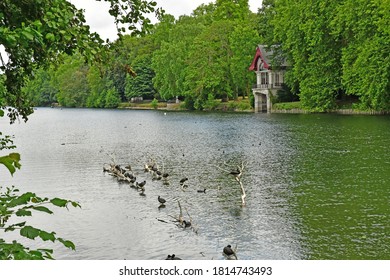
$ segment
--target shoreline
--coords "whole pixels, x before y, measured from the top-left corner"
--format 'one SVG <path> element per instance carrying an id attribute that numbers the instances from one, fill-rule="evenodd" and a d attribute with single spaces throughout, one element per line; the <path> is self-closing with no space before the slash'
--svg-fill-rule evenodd
<path id="1" fill-rule="evenodd" d="M 192 110 L 175 107 L 170 107 L 170 106 L 154 108 L 145 106 L 125 106 L 127 107 L 107 108 L 97 108 L 77 107 L 73 107 L 75 108 L 98 109 L 107 109 L 130 110 L 153 110 L 160 111 L 183 112 L 187 111 L 200 112 L 211 112 L 234 113 L 244 113 L 267 114 L 326 114 L 349 115 L 390 115 L 390 111 L 376 111 L 372 110 L 366 111 L 362 111 L 354 109 L 336 109 L 325 112 L 311 112 L 307 110 L 295 108 L 296 109 L 271 109 L 271 113 L 263 112 L 254 113 L 254 109 L 249 110 L 231 109 L 225 109 L 203 110 Z M 52 108 L 74 108 L 71 107 L 53 106 Z M 48 105 L 46 108 L 51 108 Z M 41 107 L 45 108 L 45 106 Z"/>

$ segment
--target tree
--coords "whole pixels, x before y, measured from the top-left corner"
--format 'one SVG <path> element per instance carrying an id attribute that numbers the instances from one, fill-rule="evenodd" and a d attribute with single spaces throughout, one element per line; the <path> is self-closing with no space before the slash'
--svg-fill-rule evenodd
<path id="1" fill-rule="evenodd" d="M 8 62 L 1 58 L 1 64 L 0 69 L 6 77 L 4 85 L 8 93 L 3 98 L 3 103 L 10 107 L 8 114 L 12 123 L 20 114 L 25 121 L 33 111 L 26 95 L 21 90 L 25 83 L 27 78 L 31 76 L 34 70 L 54 61 L 63 53 L 70 55 L 77 51 L 89 61 L 94 59 L 101 60 L 103 55 L 102 50 L 102 41 L 97 33 L 91 33 L 87 25 L 82 11 L 66 0 L 41 0 L 39 5 L 33 0 L 14 1 L 10 0 L 2 0 L 0 4 L 0 44 L 4 49 L 8 57 Z M 150 24 L 150 20 L 145 17 L 143 13 L 154 12 L 158 15 L 164 12 L 160 9 L 155 10 L 156 2 L 152 1 L 139 1 L 103 0 L 110 3 L 110 13 L 115 19 L 119 33 L 126 31 L 123 25 L 128 24 L 128 28 L 134 33 L 145 33 Z M 137 28 L 137 23 L 141 23 L 141 27 Z"/>
<path id="2" fill-rule="evenodd" d="M 357 1 L 345 0 L 340 3 L 337 10 L 337 14 L 332 23 L 332 26 L 335 30 L 335 34 L 341 38 L 342 46 L 341 68 L 343 72 L 342 75 L 342 82 L 347 94 L 358 96 L 363 109 L 386 110 L 390 110 L 390 63 L 389 59 L 390 47 L 390 32 L 388 27 L 390 24 L 390 17 L 388 12 L 390 5 L 389 1 L 383 1 L 361 0 Z"/>
<path id="3" fill-rule="evenodd" d="M 171 28 L 164 38 L 166 38 L 161 44 L 160 48 L 153 53 L 152 66 L 156 75 L 153 79 L 154 86 L 157 90 L 162 98 L 166 100 L 170 99 L 176 96 L 185 96 L 185 85 L 186 69 L 191 59 L 189 52 L 189 50 L 193 44 L 195 38 L 204 30 L 204 26 L 197 18 L 188 16 L 182 16 Z"/>
<path id="4" fill-rule="evenodd" d="M 250 12 L 249 7 L 248 0 L 216 0 L 215 4 L 216 8 L 214 13 L 215 19 L 216 20 L 237 20 L 239 21 L 246 20 Z"/>
<path id="5" fill-rule="evenodd" d="M 289 63 L 293 67 L 287 74 L 287 82 L 292 88 L 295 84 L 299 84 L 300 99 L 304 108 L 314 111 L 325 111 L 334 107 L 337 93 L 341 88 L 341 70 L 339 66 L 341 51 L 339 38 L 332 35 L 331 20 L 334 16 L 337 4 L 337 2 L 327 0 L 303 1 L 275 0 L 275 15 L 271 18 L 271 22 L 274 32 L 274 42 L 280 43 Z"/>
<path id="6" fill-rule="evenodd" d="M 133 97 L 141 96 L 145 98 L 154 98 L 157 92 L 154 88 L 153 83 L 153 79 L 155 75 L 153 70 L 151 66 L 151 61 L 152 59 L 149 54 L 144 56 L 137 57 L 137 59 L 133 61 L 133 69 L 136 75 L 133 76 L 128 74 L 126 78 L 126 96 L 129 101 Z"/>
<path id="7" fill-rule="evenodd" d="M 59 66 L 55 74 L 55 78 L 58 88 L 57 99 L 60 105 L 67 107 L 85 107 L 86 103 L 89 93 L 89 88 L 87 78 L 88 67 L 85 63 L 83 58 L 80 54 L 76 54 L 72 56 L 68 56 L 64 59 L 64 63 Z"/>
<path id="8" fill-rule="evenodd" d="M 37 69 L 34 73 L 34 77 L 28 81 L 22 90 L 26 93 L 26 95 L 33 106 L 48 106 L 56 102 L 56 94 L 58 93 L 58 89 L 53 82 L 55 73 L 53 67 L 49 67 L 48 69 Z"/>
<path id="9" fill-rule="evenodd" d="M 240 92 L 244 96 L 250 96 L 251 92 L 251 86 L 255 81 L 255 77 L 252 72 L 248 71 L 248 63 L 253 59 L 253 55 L 256 47 L 260 42 L 260 38 L 254 24 L 254 22 L 239 22 L 235 27 L 230 37 L 230 42 L 232 54 L 230 65 L 230 70 L 232 77 L 232 81 L 234 85 L 234 96 L 236 99 Z"/>
<path id="10" fill-rule="evenodd" d="M 186 85 L 186 95 L 193 100 L 195 109 L 203 109 L 204 102 L 209 98 L 209 94 L 213 94 L 214 98 L 221 97 L 228 98 L 232 97 L 232 88 L 230 68 L 230 60 L 232 56 L 229 39 L 234 27 L 232 21 L 217 21 L 205 29 L 200 35 L 196 37 L 188 55 L 190 59 L 186 72 L 185 87 Z"/>

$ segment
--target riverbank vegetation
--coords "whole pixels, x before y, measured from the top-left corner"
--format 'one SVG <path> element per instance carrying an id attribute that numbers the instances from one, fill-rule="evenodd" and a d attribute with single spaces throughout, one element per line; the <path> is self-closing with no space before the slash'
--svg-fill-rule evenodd
<path id="1" fill-rule="evenodd" d="M 275 52 L 274 65 L 285 59 L 289 65 L 286 76 L 287 99 L 274 100 L 274 103 L 300 100 L 300 107 L 309 112 L 323 112 L 337 109 L 340 100 L 354 99 L 354 109 L 386 111 L 390 110 L 390 78 L 389 47 L 390 39 L 388 26 L 390 22 L 388 13 L 389 1 L 361 0 L 356 4 L 354 0 L 332 1 L 325 0 L 307 1 L 266 0 L 256 14 L 249 11 L 248 0 L 218 0 L 208 4 L 202 4 L 189 15 L 176 18 L 168 14 L 162 15 L 158 23 L 149 26 L 148 31 L 134 36 L 126 35 L 112 43 L 103 45 L 107 52 L 103 55 L 96 49 L 90 50 L 88 55 L 96 57 L 88 65 L 85 61 L 86 50 L 81 49 L 74 53 L 59 52 L 60 63 L 53 63 L 46 68 L 30 68 L 34 78 L 23 86 L 24 101 L 33 106 L 49 106 L 54 103 L 67 107 L 85 107 L 104 108 L 133 107 L 131 99 L 140 97 L 150 100 L 156 99 L 160 102 L 170 102 L 178 96 L 186 109 L 209 110 L 214 108 L 217 100 L 228 101 L 252 96 L 251 88 L 256 82 L 255 75 L 248 68 L 258 44 L 268 45 Z"/>

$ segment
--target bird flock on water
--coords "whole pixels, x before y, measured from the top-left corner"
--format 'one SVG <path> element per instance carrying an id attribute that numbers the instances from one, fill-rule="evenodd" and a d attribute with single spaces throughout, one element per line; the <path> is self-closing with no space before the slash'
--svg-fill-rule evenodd
<path id="1" fill-rule="evenodd" d="M 106 172 L 115 177 L 116 177 L 119 182 L 124 182 L 128 183 L 130 187 L 136 189 L 141 196 L 145 196 L 146 186 L 146 180 L 141 181 L 137 181 L 137 178 L 132 169 L 131 165 L 127 165 L 123 167 L 118 164 L 103 164 L 103 172 Z M 144 164 L 144 172 L 152 174 L 152 180 L 162 181 L 163 185 L 170 185 L 169 178 L 169 173 L 160 170 L 156 162 L 151 160 L 149 163 Z M 232 249 L 231 245 L 227 245 L 227 246 L 223 248 L 222 254 L 227 260 L 237 259 L 236 250 Z M 188 183 L 189 179 L 188 177 L 183 177 L 179 182 L 180 188 L 184 191 L 189 187 Z M 191 228 L 193 225 L 190 217 L 190 220 L 181 219 L 177 221 L 179 221 L 182 228 Z M 163 208 L 167 204 L 167 200 L 159 195 L 158 194 L 157 199 L 159 204 L 159 208 Z M 182 260 L 174 254 L 166 256 L 165 260 Z M 238 169 L 230 172 L 230 174 L 236 177 L 241 176 L 241 171 Z M 195 191 L 198 193 L 202 193 L 206 194 L 206 188 Z M 181 207 L 180 208 L 180 212 L 182 212 Z"/>

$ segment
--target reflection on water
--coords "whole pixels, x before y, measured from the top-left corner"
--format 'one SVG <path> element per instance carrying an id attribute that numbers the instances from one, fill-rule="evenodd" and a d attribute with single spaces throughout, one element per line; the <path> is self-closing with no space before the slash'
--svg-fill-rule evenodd
<path id="1" fill-rule="evenodd" d="M 16 135 L 15 142 L 22 157 L 22 169 L 11 178 L 2 169 L 0 175 L 6 181 L 4 185 L 16 185 L 24 191 L 33 191 L 43 196 L 68 198 L 80 202 L 82 209 L 59 210 L 52 216 L 39 215 L 32 219 L 34 224 L 73 241 L 78 248 L 74 253 L 54 244 L 57 259 L 163 259 L 170 253 L 185 259 L 222 259 L 222 248 L 228 244 L 238 248 L 237 256 L 242 259 L 322 259 L 389 258 L 388 220 L 389 212 L 389 121 L 389 117 L 355 117 L 320 115 L 287 115 L 231 114 L 142 111 L 68 109 L 47 109 L 39 108 L 26 124 L 7 125 L 7 119 L 0 120 L 3 132 Z M 112 159 L 121 164 L 131 164 L 138 182 L 147 180 L 145 196 L 101 171 L 103 164 Z M 155 159 L 169 176 L 170 185 L 166 186 L 143 171 L 143 164 L 151 158 Z M 233 168 L 242 161 L 246 163 L 242 179 L 247 193 L 247 207 L 241 207 L 240 187 L 232 176 L 223 171 Z M 179 213 L 179 201 L 186 216 L 190 216 L 198 232 L 177 227 L 173 220 Z M 183 191 L 178 182 L 184 177 L 188 177 L 188 187 Z M 164 208 L 159 207 L 158 194 L 167 200 Z M 206 193 L 196 192 L 206 187 Z"/>

